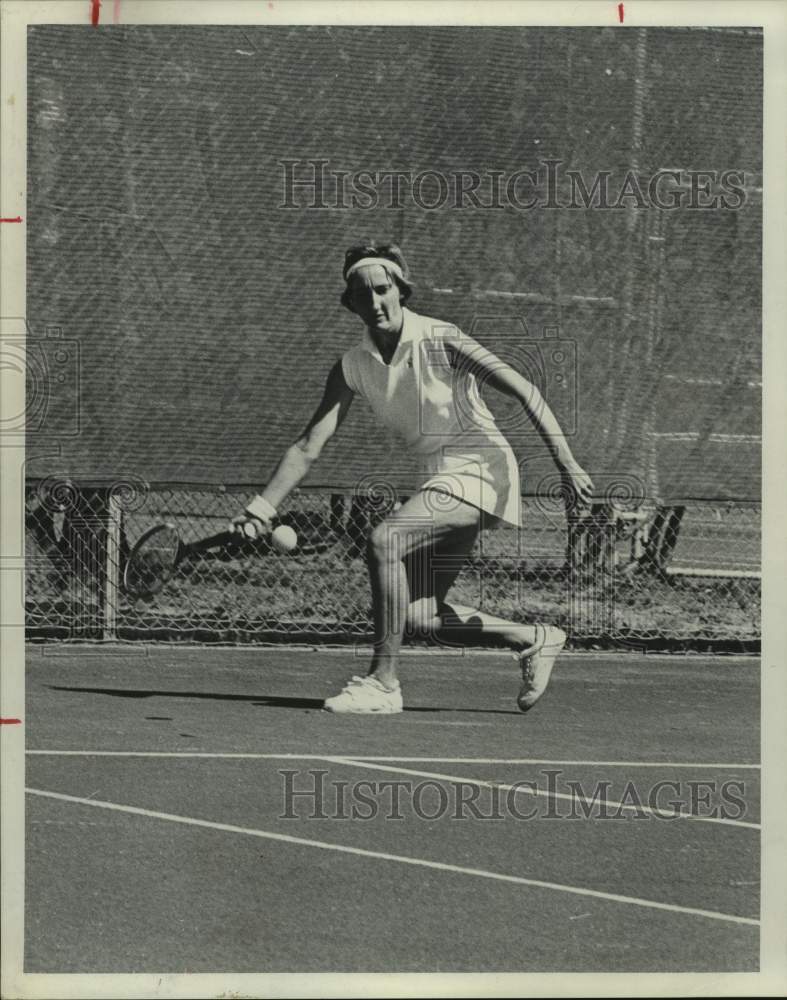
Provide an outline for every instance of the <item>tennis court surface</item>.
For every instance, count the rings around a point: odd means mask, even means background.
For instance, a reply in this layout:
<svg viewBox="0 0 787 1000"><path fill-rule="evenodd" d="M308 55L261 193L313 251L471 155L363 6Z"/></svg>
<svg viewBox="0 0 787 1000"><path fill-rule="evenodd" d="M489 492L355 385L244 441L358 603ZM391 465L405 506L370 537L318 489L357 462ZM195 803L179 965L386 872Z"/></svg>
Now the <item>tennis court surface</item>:
<svg viewBox="0 0 787 1000"><path fill-rule="evenodd" d="M28 650L26 972L334 972L753 971L759 966L759 665L755 659L576 653L561 657L546 696L528 716L516 711L517 671L511 656L488 652L449 655L409 650L404 662L405 713L388 717L337 717L321 711L321 703L353 673L364 673L368 656L349 650L30 646Z"/></svg>

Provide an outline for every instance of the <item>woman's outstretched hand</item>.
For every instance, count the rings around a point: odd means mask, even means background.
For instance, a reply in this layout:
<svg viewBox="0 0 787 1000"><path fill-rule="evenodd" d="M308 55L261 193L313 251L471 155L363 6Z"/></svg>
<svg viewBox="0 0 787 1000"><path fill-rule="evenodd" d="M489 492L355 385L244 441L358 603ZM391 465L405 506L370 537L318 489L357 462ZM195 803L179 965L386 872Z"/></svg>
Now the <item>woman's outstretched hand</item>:
<svg viewBox="0 0 787 1000"><path fill-rule="evenodd" d="M271 524L277 513L276 508L264 497L258 494L247 505L243 513L234 518L229 525L229 531L244 537L252 539L271 533Z"/></svg>
<svg viewBox="0 0 787 1000"><path fill-rule="evenodd" d="M559 467L567 503L567 509L571 510L589 506L592 501L594 493L594 486L590 477L577 463L573 461Z"/></svg>
<svg viewBox="0 0 787 1000"><path fill-rule="evenodd" d="M247 513L244 513L232 519L228 526L228 530L240 538L254 539L263 537L271 532L271 528L270 524L252 516Z"/></svg>

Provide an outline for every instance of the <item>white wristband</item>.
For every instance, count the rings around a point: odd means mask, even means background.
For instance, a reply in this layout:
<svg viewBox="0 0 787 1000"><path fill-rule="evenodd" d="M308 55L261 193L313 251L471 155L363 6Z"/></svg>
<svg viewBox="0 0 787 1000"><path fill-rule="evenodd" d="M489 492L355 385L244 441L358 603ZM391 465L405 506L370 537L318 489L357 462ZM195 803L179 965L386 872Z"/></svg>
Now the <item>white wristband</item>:
<svg viewBox="0 0 787 1000"><path fill-rule="evenodd" d="M269 522L276 516L277 512L267 499L260 495L257 495L245 506L245 512L265 523Z"/></svg>

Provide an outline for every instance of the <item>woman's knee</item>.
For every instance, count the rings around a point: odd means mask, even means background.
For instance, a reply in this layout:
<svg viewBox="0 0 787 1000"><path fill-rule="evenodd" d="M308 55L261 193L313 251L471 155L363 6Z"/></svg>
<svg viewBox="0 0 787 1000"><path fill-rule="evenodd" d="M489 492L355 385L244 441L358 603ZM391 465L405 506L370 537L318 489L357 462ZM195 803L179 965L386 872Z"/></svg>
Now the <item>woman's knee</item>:
<svg viewBox="0 0 787 1000"><path fill-rule="evenodd" d="M378 563L400 561L413 556L423 547L424 541L410 528L394 523L390 519L381 522L373 528L367 539L367 557Z"/></svg>
<svg viewBox="0 0 787 1000"><path fill-rule="evenodd" d="M367 538L366 547L367 556L370 560L378 563L401 557L396 555L397 545L394 533L391 528L386 522L382 521L372 529Z"/></svg>

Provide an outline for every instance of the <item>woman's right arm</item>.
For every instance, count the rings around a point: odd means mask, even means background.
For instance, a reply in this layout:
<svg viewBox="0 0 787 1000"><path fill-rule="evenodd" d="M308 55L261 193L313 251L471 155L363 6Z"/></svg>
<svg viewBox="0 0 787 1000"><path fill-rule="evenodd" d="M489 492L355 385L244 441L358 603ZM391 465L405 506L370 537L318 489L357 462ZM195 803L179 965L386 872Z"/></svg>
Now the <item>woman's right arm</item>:
<svg viewBox="0 0 787 1000"><path fill-rule="evenodd" d="M354 396L344 377L341 360L337 360L329 373L321 402L298 439L286 450L265 489L247 505L246 512L233 522L241 527L247 521L257 519L265 522L271 519L276 509L305 477L327 443L344 421Z"/></svg>

